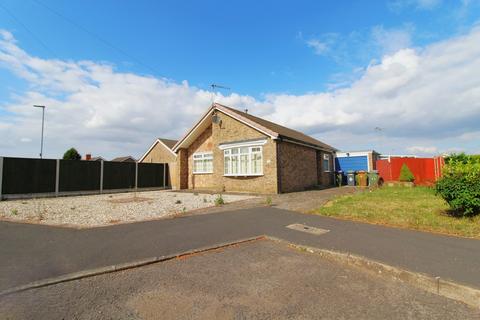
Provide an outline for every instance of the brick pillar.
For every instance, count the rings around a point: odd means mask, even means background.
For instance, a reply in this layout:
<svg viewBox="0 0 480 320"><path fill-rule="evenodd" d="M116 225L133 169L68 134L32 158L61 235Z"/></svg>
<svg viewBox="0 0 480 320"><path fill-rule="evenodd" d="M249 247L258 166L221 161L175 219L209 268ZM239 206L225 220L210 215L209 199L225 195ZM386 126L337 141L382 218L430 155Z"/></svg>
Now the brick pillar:
<svg viewBox="0 0 480 320"><path fill-rule="evenodd" d="M188 150L186 149L179 149L178 151L177 162L176 174L178 178L178 188L181 189L188 189Z"/></svg>

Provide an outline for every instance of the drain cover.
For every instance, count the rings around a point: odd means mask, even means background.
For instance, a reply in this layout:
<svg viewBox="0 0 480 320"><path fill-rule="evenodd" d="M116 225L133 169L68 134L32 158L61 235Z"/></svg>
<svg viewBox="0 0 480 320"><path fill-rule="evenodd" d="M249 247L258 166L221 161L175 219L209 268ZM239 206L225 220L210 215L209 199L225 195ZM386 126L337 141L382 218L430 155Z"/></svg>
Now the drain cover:
<svg viewBox="0 0 480 320"><path fill-rule="evenodd" d="M316 235L321 235L326 233L330 231L330 230L323 229L309 226L302 224L296 223L294 224L293 224L286 226L287 228L292 229L298 231L304 232Z"/></svg>

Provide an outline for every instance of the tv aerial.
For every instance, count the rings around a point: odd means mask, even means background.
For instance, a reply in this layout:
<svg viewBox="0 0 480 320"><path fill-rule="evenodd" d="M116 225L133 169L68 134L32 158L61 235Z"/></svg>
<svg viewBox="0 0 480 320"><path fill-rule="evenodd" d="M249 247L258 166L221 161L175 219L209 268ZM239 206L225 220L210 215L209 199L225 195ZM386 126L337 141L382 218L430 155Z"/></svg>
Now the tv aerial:
<svg viewBox="0 0 480 320"><path fill-rule="evenodd" d="M212 88L211 102L214 103L215 95L216 88L217 89L228 90L232 90L230 89L232 88L221 85L215 84L214 83L209 86Z"/></svg>

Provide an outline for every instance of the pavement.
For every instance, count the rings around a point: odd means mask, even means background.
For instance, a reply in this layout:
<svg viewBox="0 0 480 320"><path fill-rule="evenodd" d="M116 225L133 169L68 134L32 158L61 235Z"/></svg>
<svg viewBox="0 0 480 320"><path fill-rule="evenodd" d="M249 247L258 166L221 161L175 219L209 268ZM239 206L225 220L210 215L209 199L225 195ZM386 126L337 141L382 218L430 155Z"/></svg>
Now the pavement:
<svg viewBox="0 0 480 320"><path fill-rule="evenodd" d="M362 270L353 266L295 249L283 243L266 240L260 240L172 260L135 269L102 275L26 291L0 299L0 312L2 319L237 319L459 319L479 319L480 311L458 302L422 290L394 279Z"/></svg>
<svg viewBox="0 0 480 320"><path fill-rule="evenodd" d="M234 211L207 214L81 230L37 225L4 222L0 222L0 291L39 280L93 268L129 262L147 258L173 254L261 235L271 236L302 245L355 254L390 265L464 284L480 289L480 240L460 238L341 220L314 215L309 215L271 207L260 207ZM301 223L330 231L321 235L315 235L287 228L286 226L295 223Z"/></svg>

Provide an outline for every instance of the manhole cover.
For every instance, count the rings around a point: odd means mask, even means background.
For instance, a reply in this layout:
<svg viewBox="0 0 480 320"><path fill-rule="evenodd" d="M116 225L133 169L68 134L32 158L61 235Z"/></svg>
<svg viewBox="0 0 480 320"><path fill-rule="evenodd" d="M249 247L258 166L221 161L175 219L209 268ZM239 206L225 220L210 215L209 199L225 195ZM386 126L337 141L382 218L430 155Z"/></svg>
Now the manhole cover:
<svg viewBox="0 0 480 320"><path fill-rule="evenodd" d="M293 224L286 226L287 228L292 229L298 231L309 233L311 234L318 235L324 234L330 231L330 230L323 229L305 225L303 224L296 223L294 224Z"/></svg>

